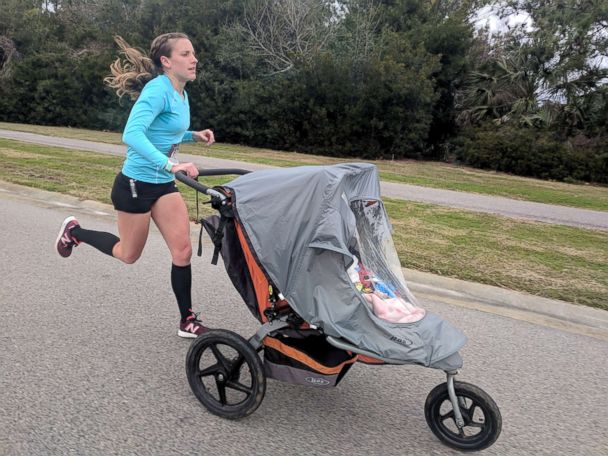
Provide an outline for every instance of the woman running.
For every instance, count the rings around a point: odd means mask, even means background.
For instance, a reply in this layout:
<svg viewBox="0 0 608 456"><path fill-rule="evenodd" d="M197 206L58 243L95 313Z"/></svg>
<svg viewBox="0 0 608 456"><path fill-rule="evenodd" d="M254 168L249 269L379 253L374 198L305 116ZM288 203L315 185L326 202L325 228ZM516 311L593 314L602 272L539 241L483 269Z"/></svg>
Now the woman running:
<svg viewBox="0 0 608 456"><path fill-rule="evenodd" d="M171 283L181 315L178 336L194 338L207 330L192 310L191 295L191 256L190 223L186 205L175 183L174 173L182 171L192 178L198 176L198 168L192 163L179 163L176 156L182 142L203 142L210 146L215 140L212 130L189 131L190 117L188 97L185 88L186 83L196 79L197 60L192 44L186 34L168 33L156 37L152 42L149 57L129 45L120 37L115 38L126 60L117 59L110 67L112 75L103 80L120 96L128 95L136 101L130 113L122 138L128 147L125 161L113 184L111 198L116 211L119 237L110 233L84 229L73 216L64 220L56 241L56 249L62 257L70 257L74 246L85 243L128 264L134 263L141 255L149 233L150 219L154 221L169 248L172 258Z"/></svg>

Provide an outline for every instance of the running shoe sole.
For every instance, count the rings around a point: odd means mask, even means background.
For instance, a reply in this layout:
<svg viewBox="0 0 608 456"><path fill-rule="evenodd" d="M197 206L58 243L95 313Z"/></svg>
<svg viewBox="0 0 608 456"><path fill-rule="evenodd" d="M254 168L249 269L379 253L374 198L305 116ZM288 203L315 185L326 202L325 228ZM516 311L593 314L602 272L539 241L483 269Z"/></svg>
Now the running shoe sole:
<svg viewBox="0 0 608 456"><path fill-rule="evenodd" d="M179 337L186 338L196 338L199 336L196 334L185 331L183 331L180 329L177 334Z"/></svg>

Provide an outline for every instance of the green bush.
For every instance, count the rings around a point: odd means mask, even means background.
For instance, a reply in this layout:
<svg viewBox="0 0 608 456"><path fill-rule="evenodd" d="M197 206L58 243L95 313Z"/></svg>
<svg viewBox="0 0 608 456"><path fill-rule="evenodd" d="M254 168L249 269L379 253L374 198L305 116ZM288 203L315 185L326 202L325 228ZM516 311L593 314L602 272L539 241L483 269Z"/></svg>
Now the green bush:
<svg viewBox="0 0 608 456"><path fill-rule="evenodd" d="M563 142L554 137L551 132L507 126L497 127L491 124L476 129L466 131L454 143L456 160L474 167L538 178L565 181L584 181L608 184L608 136L589 138L581 136Z"/></svg>

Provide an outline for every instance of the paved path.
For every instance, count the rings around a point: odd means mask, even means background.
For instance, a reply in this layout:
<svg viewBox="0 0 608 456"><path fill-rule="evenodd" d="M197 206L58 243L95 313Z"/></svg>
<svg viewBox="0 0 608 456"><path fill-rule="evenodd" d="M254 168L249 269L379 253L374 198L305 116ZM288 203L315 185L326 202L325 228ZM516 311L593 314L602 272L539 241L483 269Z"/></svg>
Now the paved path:
<svg viewBox="0 0 608 456"><path fill-rule="evenodd" d="M34 201L7 191L0 193L0 236L1 244L0 278L0 455L188 455L211 454L240 455L383 455L455 455L432 435L425 422L423 407L427 393L444 378L441 372L416 366L355 366L336 389L324 390L269 381L263 405L249 418L239 421L227 421L209 414L192 395L185 376L184 361L190 343L175 336L177 311L169 284L169 257L160 235L153 230L141 260L129 267L84 246L78 247L70 259L61 259L52 249L55 233L66 213L75 213L86 227L115 231L113 216L105 214L100 204L95 211L86 211L63 200ZM485 388L497 402L503 415L503 434L483 455L608 455L608 384L605 380L605 367L608 363L608 342L424 298L421 304L460 327L470 339L462 351L465 364L459 378ZM210 266L211 245L206 240L203 258L193 260L194 299L209 325L233 330L247 337L258 327L221 267Z"/></svg>
<svg viewBox="0 0 608 456"><path fill-rule="evenodd" d="M598 211L523 201L506 198L403 184L386 182L381 182L382 195L389 197L410 200L488 213L498 214L509 217L595 229L608 230L608 212ZM0 137L46 145L105 153L123 156L125 152L125 146L73 139L54 137L22 132L6 130L0 130ZM201 167L210 168L240 168L253 170L269 168L271 166L184 154L181 154L182 161L192 161Z"/></svg>

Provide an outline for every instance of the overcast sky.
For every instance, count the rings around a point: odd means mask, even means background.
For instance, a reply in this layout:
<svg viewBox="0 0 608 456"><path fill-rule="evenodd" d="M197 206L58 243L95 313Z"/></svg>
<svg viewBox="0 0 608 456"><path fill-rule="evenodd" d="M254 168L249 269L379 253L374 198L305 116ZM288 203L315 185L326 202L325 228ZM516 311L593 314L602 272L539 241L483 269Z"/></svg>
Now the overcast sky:
<svg viewBox="0 0 608 456"><path fill-rule="evenodd" d="M478 10L475 16L474 22L477 28L482 28L488 26L490 33L495 33L507 30L508 27L513 27L522 24L526 24L526 30L531 30L533 22L530 16L524 12L513 14L503 19L499 18L495 10L495 6L489 5Z"/></svg>

